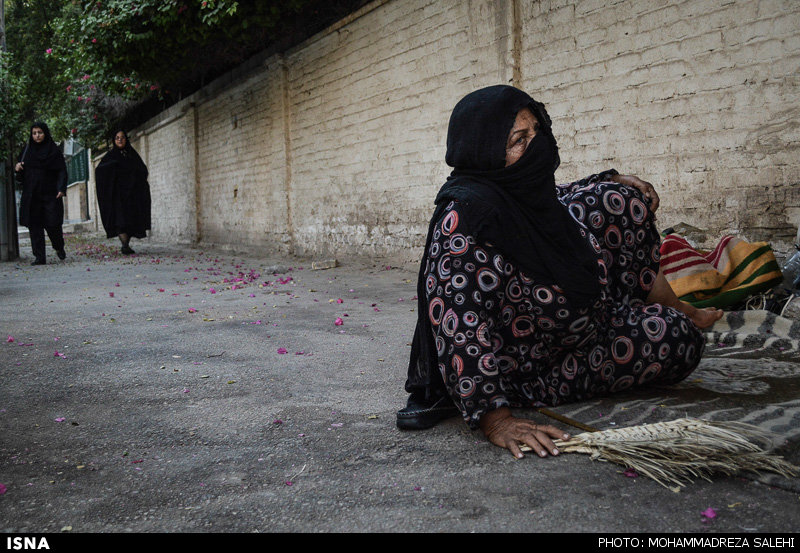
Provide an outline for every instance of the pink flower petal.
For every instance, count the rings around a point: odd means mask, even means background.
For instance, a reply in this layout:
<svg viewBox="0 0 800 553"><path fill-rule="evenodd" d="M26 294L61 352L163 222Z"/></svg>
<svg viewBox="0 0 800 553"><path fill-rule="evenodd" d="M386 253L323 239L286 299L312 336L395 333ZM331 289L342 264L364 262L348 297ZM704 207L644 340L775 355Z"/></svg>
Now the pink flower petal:
<svg viewBox="0 0 800 553"><path fill-rule="evenodd" d="M14 338L13 337L9 335L7 339L7 342L10 343L14 342Z"/></svg>
<svg viewBox="0 0 800 553"><path fill-rule="evenodd" d="M194 308L189 308L188 311L190 313L195 313L197 310Z"/></svg>
<svg viewBox="0 0 800 553"><path fill-rule="evenodd" d="M700 514L707 519L712 519L716 517L717 516L716 512L713 508L709 508L707 509Z"/></svg>
<svg viewBox="0 0 800 553"><path fill-rule="evenodd" d="M5 485L1 484L0 485L0 495L2 495L6 493L7 489Z"/></svg>
<svg viewBox="0 0 800 553"><path fill-rule="evenodd" d="M339 326L343 325L343 321L342 318L338 317L337 317L335 321L335 325L338 326Z"/></svg>
<svg viewBox="0 0 800 553"><path fill-rule="evenodd" d="M63 417L59 417L53 420L56 422L64 422L66 419Z"/></svg>
<svg viewBox="0 0 800 553"><path fill-rule="evenodd" d="M631 478L635 478L639 476L639 474L633 469L629 468L622 474L627 477Z"/></svg>
<svg viewBox="0 0 800 553"><path fill-rule="evenodd" d="M285 348L281 347L277 349L277 353L280 354L285 354L289 351Z"/></svg>

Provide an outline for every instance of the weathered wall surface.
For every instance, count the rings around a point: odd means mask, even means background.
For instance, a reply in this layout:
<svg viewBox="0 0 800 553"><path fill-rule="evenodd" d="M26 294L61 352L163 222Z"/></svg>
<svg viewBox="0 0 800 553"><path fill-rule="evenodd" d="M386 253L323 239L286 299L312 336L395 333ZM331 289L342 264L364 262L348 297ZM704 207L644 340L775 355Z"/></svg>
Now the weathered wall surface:
<svg viewBox="0 0 800 553"><path fill-rule="evenodd" d="M198 210L199 238L208 242L222 244L274 244L284 246L288 243L287 197L284 187L286 174L282 82L282 68L277 59L273 58L263 65L263 71L223 90L218 94L197 106L197 124Z"/></svg>
<svg viewBox="0 0 800 553"><path fill-rule="evenodd" d="M488 1L463 2L421 1L389 2L336 31L292 51L286 57L292 164L291 190L295 245L299 253L319 251L321 247L333 252L381 253L420 244L425 238L421 235L433 198L447 173L443 163L446 126L452 105L468 89L510 80L510 67L506 59L510 34L504 2Z"/></svg>
<svg viewBox="0 0 800 553"><path fill-rule="evenodd" d="M195 140L193 108L180 111L163 124L156 125L148 133L139 135L132 143L148 165L152 205L152 232L159 237L166 237L178 243L191 243L197 240L197 232L195 180L196 171Z"/></svg>
<svg viewBox="0 0 800 553"><path fill-rule="evenodd" d="M712 1L606 0L378 0L290 51L253 60L135 130L136 144L149 166L153 199L153 235L162 240L250 246L308 255L397 254L418 255L435 193L450 171L443 162L448 116L457 99L478 87L501 83L517 84L545 103L553 119L563 161L556 178L564 182L610 166L654 182L662 197L661 226L685 222L708 230L712 239L727 231L785 246L800 222L800 134L799 130L800 2L769 0Z"/></svg>
<svg viewBox="0 0 800 553"><path fill-rule="evenodd" d="M663 225L683 221L715 232L742 232L751 239L782 240L794 237L800 218L800 72L800 3L791 0L729 1L565 1L523 2L523 87L538 92L556 123L565 162L559 176L566 180L605 166L639 175L657 185L664 201L660 217Z"/></svg>

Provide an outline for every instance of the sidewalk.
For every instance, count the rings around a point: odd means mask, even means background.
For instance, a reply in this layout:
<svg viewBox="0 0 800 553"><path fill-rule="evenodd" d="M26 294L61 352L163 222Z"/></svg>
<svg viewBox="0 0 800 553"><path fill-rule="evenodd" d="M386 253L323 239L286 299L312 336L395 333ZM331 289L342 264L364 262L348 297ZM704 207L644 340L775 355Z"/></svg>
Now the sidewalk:
<svg viewBox="0 0 800 553"><path fill-rule="evenodd" d="M797 480L748 475L700 480L676 492L643 477L625 477L623 468L576 454L516 460L455 418L418 434L396 430L394 414L405 402L403 383L415 318L416 268L380 261L340 260L341 267L312 271L310 261L249 252L245 254L134 241L135 256L121 257L116 242L88 234L68 237L67 260L60 263L48 246L48 265L32 267L28 243L20 244L21 260L0 264L0 484L0 532L584 532L780 533L800 531L800 487ZM790 440L779 452L799 465L800 363L789 361L708 358L689 381L674 389L661 389L559 408L557 412L602 429L682 417L731 414L769 425ZM527 416L552 424L545 416L528 411ZM717 515L710 519L701 515L710 507Z"/></svg>

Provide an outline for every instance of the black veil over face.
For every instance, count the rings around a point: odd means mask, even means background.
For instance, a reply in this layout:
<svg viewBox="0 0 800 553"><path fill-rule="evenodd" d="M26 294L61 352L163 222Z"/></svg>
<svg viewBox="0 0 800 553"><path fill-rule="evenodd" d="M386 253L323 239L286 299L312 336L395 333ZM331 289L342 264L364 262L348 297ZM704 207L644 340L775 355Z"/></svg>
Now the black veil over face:
<svg viewBox="0 0 800 553"><path fill-rule="evenodd" d="M478 90L464 97L455 107L451 115L448 128L446 161L449 166L461 171L492 171L505 167L505 148L507 139L518 112L524 108L529 108L536 117L542 131L555 143L551 130L551 121L543 105L537 102L524 92L511 86L497 85ZM557 160L553 172L559 164Z"/></svg>
<svg viewBox="0 0 800 553"><path fill-rule="evenodd" d="M552 132L551 121L543 105L535 101L526 93L510 86L500 85L481 89L466 96L456 105L449 123L446 160L454 168L435 201L440 206L448 200L457 200L469 212L469 219L479 237L493 245L539 283L559 286L577 307L592 304L599 294L597 255L579 231L577 224L557 197L554 173L560 163L557 144ZM527 149L516 163L505 167L505 150L508 136L518 112L527 106L539 120L539 129Z"/></svg>
<svg viewBox="0 0 800 553"><path fill-rule="evenodd" d="M538 284L559 286L575 308L589 307L598 299L600 293L598 255L580 232L577 223L557 197L554 173L560 163L557 144L552 132L550 119L543 105L522 91L508 85L496 85L467 94L455 107L449 120L446 161L454 169L436 197L436 208L430 224L418 282L418 321L412 351L406 388L410 392L423 389L429 395L441 386L428 312L424 281L427 256L433 229L451 200L457 201L468 222L470 231L480 242L491 244ZM506 167L506 143L518 112L528 107L539 121L539 129L518 161Z"/></svg>

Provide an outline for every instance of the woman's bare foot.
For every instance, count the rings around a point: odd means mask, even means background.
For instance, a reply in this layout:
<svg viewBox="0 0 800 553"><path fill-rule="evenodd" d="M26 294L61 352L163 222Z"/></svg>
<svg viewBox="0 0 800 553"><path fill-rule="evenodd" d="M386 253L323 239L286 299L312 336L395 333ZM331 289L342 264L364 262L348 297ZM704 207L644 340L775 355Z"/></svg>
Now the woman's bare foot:
<svg viewBox="0 0 800 553"><path fill-rule="evenodd" d="M711 327L718 320L724 315L724 311L720 309L712 307L706 308L697 308L688 303L681 301L677 308L687 315L698 328L703 329Z"/></svg>
<svg viewBox="0 0 800 553"><path fill-rule="evenodd" d="M647 298L647 303L657 303L673 308L682 312L687 315L698 328L703 329L710 327L725 314L721 309L712 307L706 308L698 308L690 304L679 299L665 277L662 269L659 269L654 285Z"/></svg>

